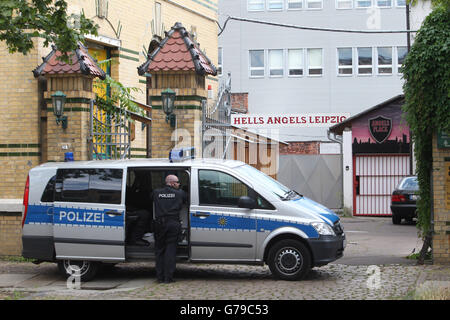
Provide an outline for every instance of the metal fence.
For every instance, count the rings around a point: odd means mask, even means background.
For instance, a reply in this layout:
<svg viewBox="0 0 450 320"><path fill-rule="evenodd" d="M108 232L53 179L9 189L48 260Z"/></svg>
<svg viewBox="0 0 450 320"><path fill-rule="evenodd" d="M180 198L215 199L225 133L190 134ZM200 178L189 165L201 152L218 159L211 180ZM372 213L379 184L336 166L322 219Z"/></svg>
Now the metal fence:
<svg viewBox="0 0 450 320"><path fill-rule="evenodd" d="M92 101L90 108L90 137L89 135L90 153L91 159L95 160L116 159L121 159L130 158L131 147L130 132L130 123L126 115L126 111L122 109L117 113L113 114L105 112L105 111Z"/></svg>
<svg viewBox="0 0 450 320"><path fill-rule="evenodd" d="M280 155L279 160L279 171L277 177L280 182L309 198L331 209L341 209L343 206L343 188L342 165L342 155Z"/></svg>

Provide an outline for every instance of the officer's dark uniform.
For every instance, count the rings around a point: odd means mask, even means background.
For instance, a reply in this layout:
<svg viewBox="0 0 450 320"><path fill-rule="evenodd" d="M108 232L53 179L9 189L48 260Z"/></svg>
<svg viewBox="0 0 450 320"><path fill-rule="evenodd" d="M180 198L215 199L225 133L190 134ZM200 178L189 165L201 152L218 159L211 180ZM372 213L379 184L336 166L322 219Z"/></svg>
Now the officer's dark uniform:
<svg viewBox="0 0 450 320"><path fill-rule="evenodd" d="M179 214L182 207L186 200L186 193L182 190L180 190L167 186L163 188L154 190L153 195L153 199L155 206L155 234L156 271L158 281L170 282L173 281L173 274L175 270L176 262L176 251L178 238L181 233L181 224L179 220Z"/></svg>

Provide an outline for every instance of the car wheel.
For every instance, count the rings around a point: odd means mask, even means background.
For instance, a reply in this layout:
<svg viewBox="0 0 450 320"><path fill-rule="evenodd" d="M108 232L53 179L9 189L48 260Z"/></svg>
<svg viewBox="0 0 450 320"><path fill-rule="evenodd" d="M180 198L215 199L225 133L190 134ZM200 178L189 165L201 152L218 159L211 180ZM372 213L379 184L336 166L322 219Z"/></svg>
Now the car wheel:
<svg viewBox="0 0 450 320"><path fill-rule="evenodd" d="M401 217L397 215L393 214L392 215L392 220L393 224L397 225L401 224Z"/></svg>
<svg viewBox="0 0 450 320"><path fill-rule="evenodd" d="M78 277L82 282L91 281L96 275L98 271L100 263L96 262L83 260L84 261L74 260L62 260L58 262L58 268L62 275L68 278L72 276L75 281Z"/></svg>
<svg viewBox="0 0 450 320"><path fill-rule="evenodd" d="M273 245L268 254L268 264L272 273L276 278L284 280L299 280L306 276L311 267L311 254L304 244L296 240L281 240Z"/></svg>

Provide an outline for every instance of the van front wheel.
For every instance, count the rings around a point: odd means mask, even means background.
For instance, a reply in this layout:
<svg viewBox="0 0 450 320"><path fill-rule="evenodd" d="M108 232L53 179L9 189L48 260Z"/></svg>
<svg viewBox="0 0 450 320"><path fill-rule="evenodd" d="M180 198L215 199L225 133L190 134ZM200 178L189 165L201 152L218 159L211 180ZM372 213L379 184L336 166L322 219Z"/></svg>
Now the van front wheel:
<svg viewBox="0 0 450 320"><path fill-rule="evenodd" d="M300 241L287 239L288 240L282 240L274 244L270 249L268 256L268 265L273 275L278 278L284 280L300 280L309 272L311 264L311 256L308 249Z"/></svg>
<svg viewBox="0 0 450 320"><path fill-rule="evenodd" d="M83 261L77 260L62 260L58 262L58 268L62 275L68 278L72 276L75 281L78 279L83 282L89 281L93 279L97 273L99 268L99 264L98 262L82 260Z"/></svg>

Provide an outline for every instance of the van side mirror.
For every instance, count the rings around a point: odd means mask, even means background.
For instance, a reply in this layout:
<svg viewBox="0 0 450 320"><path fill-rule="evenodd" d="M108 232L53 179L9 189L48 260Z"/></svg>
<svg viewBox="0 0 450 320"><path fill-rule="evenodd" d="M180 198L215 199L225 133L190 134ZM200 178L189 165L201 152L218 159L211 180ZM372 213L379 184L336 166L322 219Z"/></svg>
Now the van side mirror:
<svg viewBox="0 0 450 320"><path fill-rule="evenodd" d="M253 209L256 208L256 202L253 198L246 196L241 196L239 199L238 203L238 207L243 208Z"/></svg>

